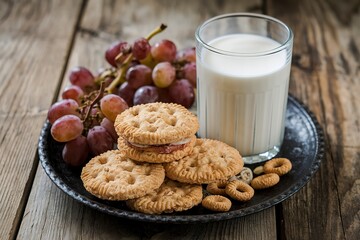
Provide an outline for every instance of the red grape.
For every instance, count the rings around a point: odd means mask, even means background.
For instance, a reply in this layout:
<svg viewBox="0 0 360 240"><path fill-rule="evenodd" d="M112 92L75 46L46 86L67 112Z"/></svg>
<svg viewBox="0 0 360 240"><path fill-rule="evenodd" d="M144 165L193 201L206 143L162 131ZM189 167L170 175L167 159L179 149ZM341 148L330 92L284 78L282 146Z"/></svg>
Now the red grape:
<svg viewBox="0 0 360 240"><path fill-rule="evenodd" d="M72 140L76 138L81 135L84 128L83 124L79 117L78 117L74 115L66 115L61 117L55 121L51 128L51 134L54 139L59 142L67 142Z"/></svg>
<svg viewBox="0 0 360 240"><path fill-rule="evenodd" d="M176 80L169 88L169 94L173 102L180 104L187 108L190 108L194 102L195 98L194 88L193 87L189 81L185 79L180 79L182 80Z"/></svg>
<svg viewBox="0 0 360 240"><path fill-rule="evenodd" d="M169 86L175 79L176 73L175 67L170 64L172 63L166 62L160 62L162 63L158 63L153 70L152 75L153 81L156 86L160 88L164 88Z"/></svg>
<svg viewBox="0 0 360 240"><path fill-rule="evenodd" d="M69 78L71 83L79 87L85 92L87 93L95 89L96 87L93 74L86 68L82 67L76 67L71 70Z"/></svg>
<svg viewBox="0 0 360 240"><path fill-rule="evenodd" d="M151 47L147 39L143 38L136 39L133 45L132 52L134 57L138 60L142 60L146 58L150 52L151 48Z"/></svg>
<svg viewBox="0 0 360 240"><path fill-rule="evenodd" d="M145 85L149 85L152 83L151 72L152 72L150 68L149 67L145 65L140 64L129 68L126 74L126 81L127 79L129 85L133 88L136 89L140 87Z"/></svg>
<svg viewBox="0 0 360 240"><path fill-rule="evenodd" d="M89 150L90 150L87 142L87 138L85 136L81 135L80 136L66 143L63 149L62 154L63 159L68 166L77 167L82 166L86 161L88 156Z"/></svg>
<svg viewBox="0 0 360 240"><path fill-rule="evenodd" d="M170 99L168 88L157 88L159 96L159 100L157 101L165 103L170 103L171 101L171 97Z"/></svg>
<svg viewBox="0 0 360 240"><path fill-rule="evenodd" d="M196 62L196 51L194 47L190 48L188 48L178 51L176 56L176 60L180 62Z"/></svg>
<svg viewBox="0 0 360 240"><path fill-rule="evenodd" d="M106 129L113 139L115 143L116 141L117 143L118 136L115 130L114 124L115 123L106 118L103 118L103 119L100 125Z"/></svg>
<svg viewBox="0 0 360 240"><path fill-rule="evenodd" d="M105 53L105 57L109 64L110 64L115 67L117 67L116 61L115 60L116 56L123 52L125 53L130 48L127 42L123 42L119 41L121 42L115 42L107 49ZM126 59L127 55L128 54L124 54L118 61L120 63L121 63Z"/></svg>
<svg viewBox="0 0 360 240"><path fill-rule="evenodd" d="M91 151L94 156L98 155L109 150L113 150L114 144L113 140L111 136L105 128L101 126L95 126L89 130L87 137L87 141L89 145Z"/></svg>
<svg viewBox="0 0 360 240"><path fill-rule="evenodd" d="M75 85L72 85L65 88L62 94L62 98L65 99L72 99L80 103L80 99L84 94L83 90L79 87Z"/></svg>
<svg viewBox="0 0 360 240"><path fill-rule="evenodd" d="M128 82L124 82L120 87L118 90L117 95L124 99L128 105L129 106L133 106L133 99L136 89L132 88L129 84Z"/></svg>
<svg viewBox="0 0 360 240"><path fill-rule="evenodd" d="M189 81L193 86L195 89L196 85L196 64L195 62L192 62L185 64L183 68L183 74L185 79L189 80Z"/></svg>
<svg viewBox="0 0 360 240"><path fill-rule="evenodd" d="M80 115L78 111L77 110L79 106L77 102L75 100L71 99L63 99L65 100L61 100L53 104L50 108L48 112L48 116L47 116L50 123L52 124L59 118L65 115L74 115L78 116Z"/></svg>
<svg viewBox="0 0 360 240"><path fill-rule="evenodd" d="M152 86L143 86L136 90L133 101L134 105L149 103L156 102L159 100L159 95L156 87Z"/></svg>
<svg viewBox="0 0 360 240"><path fill-rule="evenodd" d="M171 62L175 60L177 51L176 46L172 41L168 40L165 39L155 44L151 49L151 54L156 61L161 62L166 61Z"/></svg>
<svg viewBox="0 0 360 240"><path fill-rule="evenodd" d="M107 94L109 95L105 95L100 101L100 107L103 114L110 120L114 122L116 118L116 116L128 108L127 102L117 95L113 94Z"/></svg>

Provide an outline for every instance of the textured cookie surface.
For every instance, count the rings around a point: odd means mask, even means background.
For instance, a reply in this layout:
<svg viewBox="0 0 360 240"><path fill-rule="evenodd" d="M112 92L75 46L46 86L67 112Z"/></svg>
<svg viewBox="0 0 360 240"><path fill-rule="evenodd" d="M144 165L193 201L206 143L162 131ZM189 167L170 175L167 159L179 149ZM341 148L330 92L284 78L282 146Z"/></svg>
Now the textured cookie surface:
<svg viewBox="0 0 360 240"><path fill-rule="evenodd" d="M81 176L85 189L92 194L99 198L109 200L125 200L143 196L148 193L159 187L162 183L164 181L165 175L163 166L159 164L152 164L135 162L126 157L116 150L112 150L104 153L90 160L82 170Z"/></svg>
<svg viewBox="0 0 360 240"><path fill-rule="evenodd" d="M143 213L153 214L170 213L176 211L184 211L189 209L198 204L202 202L202 187L198 185L182 183L168 179L165 179L164 183L160 187L160 188L144 196L139 198L126 201L126 203L130 208Z"/></svg>
<svg viewBox="0 0 360 240"><path fill-rule="evenodd" d="M196 141L196 137L194 134L190 142L186 144L185 148L169 153L160 154L155 152L138 150L131 147L126 144L124 139L120 137L119 136L118 143L118 148L123 154L132 159L137 161L153 163L165 163L170 162L181 159L182 158L190 154L192 151Z"/></svg>
<svg viewBox="0 0 360 240"><path fill-rule="evenodd" d="M119 136L121 136L130 142L140 144L149 144L153 145L158 144L166 144L176 142L188 137L190 137L195 134L199 127L198 121L195 115L182 106L177 104L169 103L150 103L148 104L137 105L126 110L117 116L114 126Z"/></svg>
<svg viewBox="0 0 360 240"><path fill-rule="evenodd" d="M167 177L181 182L202 184L209 183L221 180L225 180L234 175L238 174L242 169L244 164L242 158L237 150L222 142L208 139L197 139L195 145L191 154L177 161L164 164Z"/></svg>

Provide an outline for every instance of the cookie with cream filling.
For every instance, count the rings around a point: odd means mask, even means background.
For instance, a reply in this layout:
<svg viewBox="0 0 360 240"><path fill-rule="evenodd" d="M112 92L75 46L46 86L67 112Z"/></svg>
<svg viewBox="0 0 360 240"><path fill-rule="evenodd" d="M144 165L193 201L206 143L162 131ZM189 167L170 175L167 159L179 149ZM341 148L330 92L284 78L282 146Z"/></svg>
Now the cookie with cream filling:
<svg viewBox="0 0 360 240"><path fill-rule="evenodd" d="M120 137L118 141L119 149L130 158L136 160L140 161L161 163L164 162L169 162L180 159L190 154L195 143L195 134L199 127L197 117L181 105L170 103L150 103L148 104L137 105L126 110L117 116L114 126L116 131Z"/></svg>
<svg viewBox="0 0 360 240"><path fill-rule="evenodd" d="M196 137L194 134L192 137L187 139L186 142L158 145L146 145L141 147L137 146L135 147L129 143L124 139L120 137L118 140L118 147L123 154L132 159L137 161L153 163L165 163L174 161L182 158L190 154L192 151L196 141Z"/></svg>

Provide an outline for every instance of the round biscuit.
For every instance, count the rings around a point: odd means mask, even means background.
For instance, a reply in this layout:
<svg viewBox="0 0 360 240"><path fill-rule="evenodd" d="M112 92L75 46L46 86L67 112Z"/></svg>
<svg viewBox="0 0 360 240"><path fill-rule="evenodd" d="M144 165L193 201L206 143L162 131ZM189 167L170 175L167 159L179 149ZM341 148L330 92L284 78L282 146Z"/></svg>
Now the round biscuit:
<svg viewBox="0 0 360 240"><path fill-rule="evenodd" d="M142 104L134 106L126 110L117 116L114 124L116 132L125 139L130 142L141 144L154 145L167 144L177 142L189 137L195 134L199 127L199 124L196 116L189 111L184 107L180 105L172 103L157 103Z"/></svg>
<svg viewBox="0 0 360 240"><path fill-rule="evenodd" d="M154 214L169 213L177 211L184 211L189 209L201 203L203 195L202 194L202 189L201 185L198 185L182 183L168 179L165 179L164 183L156 190L144 196L139 198L126 201L127 206L132 209L141 212L150 214Z"/></svg>
<svg viewBox="0 0 360 240"><path fill-rule="evenodd" d="M189 155L192 151L196 141L196 137L194 134L190 141L184 149L174 151L174 152L170 153L166 153L162 154L154 152L138 150L131 147L126 144L124 139L120 137L119 136L118 143L118 148L123 154L132 159L137 161L153 163L165 163L170 162L181 159L182 158Z"/></svg>
<svg viewBox="0 0 360 240"><path fill-rule="evenodd" d="M165 176L164 167L160 164L153 164L136 162L126 157L117 150L111 150L93 158L83 167L81 174L81 179L86 190L93 195L99 198L109 200L125 200L140 197L152 191L160 186L164 180Z"/></svg>
<svg viewBox="0 0 360 240"><path fill-rule="evenodd" d="M207 139L197 139L195 145L191 154L177 161L164 164L166 176L170 178L181 182L201 184L206 184L221 180L227 180L228 178L237 174L242 170L244 163L240 154L236 149L220 141Z"/></svg>

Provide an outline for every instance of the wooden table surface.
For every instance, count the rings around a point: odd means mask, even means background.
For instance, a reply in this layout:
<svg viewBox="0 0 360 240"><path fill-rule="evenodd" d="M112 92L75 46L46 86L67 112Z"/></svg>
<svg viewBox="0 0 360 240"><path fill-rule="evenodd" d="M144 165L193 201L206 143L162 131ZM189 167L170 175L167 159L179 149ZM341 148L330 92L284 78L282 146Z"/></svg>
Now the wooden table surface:
<svg viewBox="0 0 360 240"><path fill-rule="evenodd" d="M335 0L259 0L247 1L229 0L225 1L187 0L177 1L155 0L109 0L105 1L87 0L0 0L0 228L0 239L220 239L360 239L360 57L360 0L341 1ZM95 70L107 65L104 59L104 51L111 42L120 39L131 41L146 34L162 22L168 24L168 29L157 38L170 38L181 48L194 46L194 33L197 26L205 20L219 14L244 11L263 13L279 18L291 27L295 36L290 88L290 92L308 106L320 123L325 133L326 153L318 172L300 191L280 204L253 215L220 222L180 225L144 223L117 218L94 210L77 202L58 189L49 179L38 162L37 141L49 107L58 97L59 92L68 84L68 73L70 68L80 65Z"/></svg>

